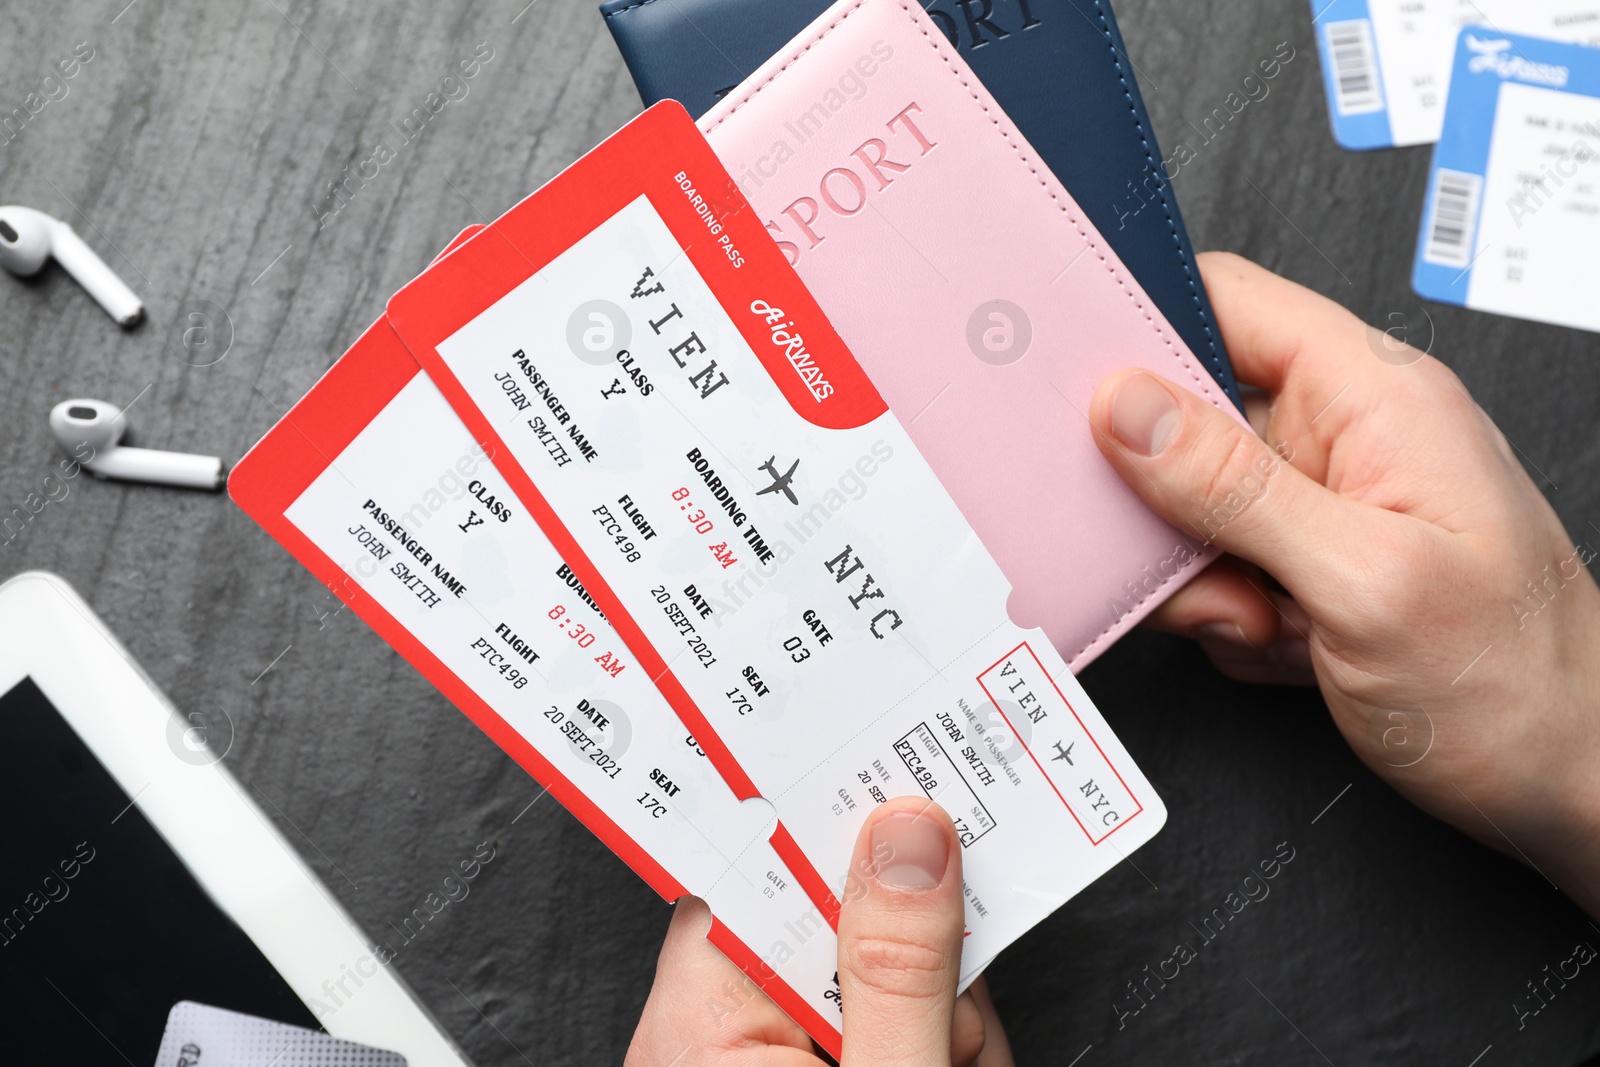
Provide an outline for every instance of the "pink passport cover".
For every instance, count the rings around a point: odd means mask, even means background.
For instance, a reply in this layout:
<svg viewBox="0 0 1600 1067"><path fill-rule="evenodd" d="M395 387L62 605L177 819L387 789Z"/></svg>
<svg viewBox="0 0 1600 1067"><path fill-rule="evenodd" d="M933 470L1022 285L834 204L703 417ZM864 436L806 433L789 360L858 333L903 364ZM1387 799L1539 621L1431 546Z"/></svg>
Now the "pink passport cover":
<svg viewBox="0 0 1600 1067"><path fill-rule="evenodd" d="M841 0L699 121L715 150L1013 585L1009 608L1013 622L1043 629L1076 673L1212 559L1216 551L1157 518L1119 479L1096 449L1085 414L1098 381L1117 370L1138 365L1177 381L1237 418L1238 413L937 28L912 0Z"/></svg>

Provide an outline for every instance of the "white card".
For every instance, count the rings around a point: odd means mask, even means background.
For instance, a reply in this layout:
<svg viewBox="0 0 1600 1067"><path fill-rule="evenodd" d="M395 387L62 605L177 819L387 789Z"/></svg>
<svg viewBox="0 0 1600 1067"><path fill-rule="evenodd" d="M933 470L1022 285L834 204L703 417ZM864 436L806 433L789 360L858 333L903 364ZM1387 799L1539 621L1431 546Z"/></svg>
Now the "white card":
<svg viewBox="0 0 1600 1067"><path fill-rule="evenodd" d="M1580 43L1600 44L1600 3L1595 0L1310 0L1315 22L1331 119L1336 139L1344 147L1357 150L1431 143L1439 138L1449 86L1452 56L1458 31L1469 24L1487 24L1500 33L1524 34Z"/></svg>
<svg viewBox="0 0 1600 1067"><path fill-rule="evenodd" d="M180 1001L170 1010L163 1038L153 1067L406 1067L407 1061L403 1055L335 1038L328 1034L189 1001Z"/></svg>

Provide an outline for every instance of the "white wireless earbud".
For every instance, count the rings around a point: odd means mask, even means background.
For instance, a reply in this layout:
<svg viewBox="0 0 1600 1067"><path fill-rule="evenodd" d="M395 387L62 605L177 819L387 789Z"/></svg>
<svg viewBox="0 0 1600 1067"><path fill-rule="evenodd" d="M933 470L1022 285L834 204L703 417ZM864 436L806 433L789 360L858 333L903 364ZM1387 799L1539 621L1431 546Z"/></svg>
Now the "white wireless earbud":
<svg viewBox="0 0 1600 1067"><path fill-rule="evenodd" d="M0 206L0 266L15 274L27 276L40 270L52 255L122 327L133 327L143 320L145 313L141 300L67 224L36 210L19 206Z"/></svg>
<svg viewBox="0 0 1600 1067"><path fill-rule="evenodd" d="M106 402L89 399L72 399L57 405L50 414L51 432L62 449L98 477L215 491L225 484L227 473L219 458L125 446L120 443L127 427L122 410Z"/></svg>

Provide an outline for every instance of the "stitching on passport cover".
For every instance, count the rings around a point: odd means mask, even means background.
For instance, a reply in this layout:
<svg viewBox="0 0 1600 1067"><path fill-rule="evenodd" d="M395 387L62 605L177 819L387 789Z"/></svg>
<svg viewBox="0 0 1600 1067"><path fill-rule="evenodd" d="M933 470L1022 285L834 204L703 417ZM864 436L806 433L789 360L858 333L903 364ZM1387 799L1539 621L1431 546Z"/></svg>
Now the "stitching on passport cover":
<svg viewBox="0 0 1600 1067"><path fill-rule="evenodd" d="M1193 268L1184 249L1166 193L1169 184L1165 177L1157 172L1157 188L1161 206L1171 232L1175 249L1182 265L1197 315L1204 329L1212 363L1221 371L1223 364L1216 343L1214 329L1200 296ZM1137 110L1124 68L1113 42L1106 9L1101 0L1093 0L1094 4L1113 64L1127 101L1130 115L1145 152L1147 164L1154 173L1156 166L1149 139Z"/></svg>

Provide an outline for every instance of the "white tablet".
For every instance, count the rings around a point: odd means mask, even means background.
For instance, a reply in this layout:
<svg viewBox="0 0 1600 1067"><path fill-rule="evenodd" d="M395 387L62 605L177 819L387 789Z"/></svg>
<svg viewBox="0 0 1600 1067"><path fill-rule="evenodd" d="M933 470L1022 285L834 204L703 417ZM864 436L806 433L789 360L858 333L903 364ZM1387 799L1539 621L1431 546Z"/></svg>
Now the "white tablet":
<svg viewBox="0 0 1600 1067"><path fill-rule="evenodd" d="M182 718L83 601L59 577L29 572L0 585L0 1004L8 1019L5 1060L22 1063L131 1064L135 1067L223 1064L381 1064L387 1067L465 1067L466 1061L282 835L200 740L198 723Z"/></svg>

